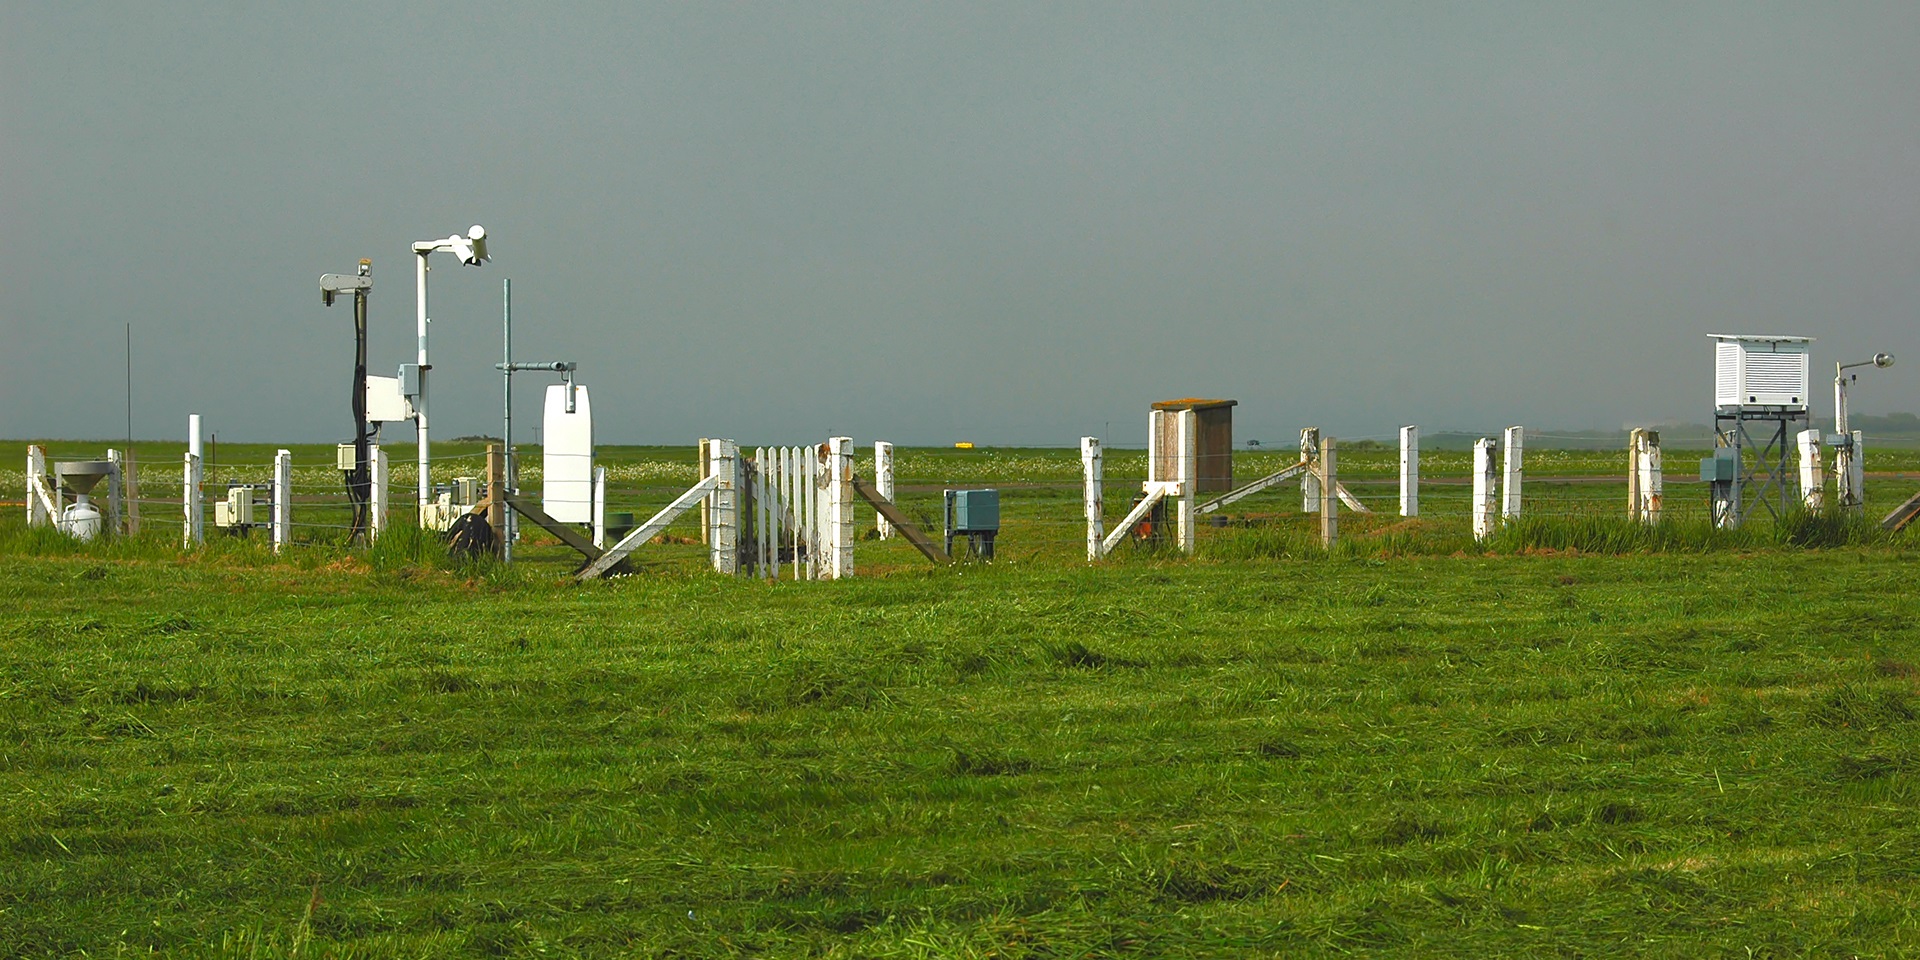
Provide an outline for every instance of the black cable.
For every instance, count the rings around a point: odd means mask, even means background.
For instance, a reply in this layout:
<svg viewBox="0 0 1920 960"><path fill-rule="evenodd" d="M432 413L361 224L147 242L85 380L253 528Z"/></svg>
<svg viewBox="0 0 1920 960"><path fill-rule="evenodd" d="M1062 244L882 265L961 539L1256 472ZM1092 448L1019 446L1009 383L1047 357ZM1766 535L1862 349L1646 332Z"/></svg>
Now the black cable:
<svg viewBox="0 0 1920 960"><path fill-rule="evenodd" d="M348 543L357 537L369 540L370 522L370 453L366 413L367 298L365 290L356 290L354 303L355 317L355 365L351 401L354 422L355 466L345 477L349 500L352 505L352 518L349 529Z"/></svg>

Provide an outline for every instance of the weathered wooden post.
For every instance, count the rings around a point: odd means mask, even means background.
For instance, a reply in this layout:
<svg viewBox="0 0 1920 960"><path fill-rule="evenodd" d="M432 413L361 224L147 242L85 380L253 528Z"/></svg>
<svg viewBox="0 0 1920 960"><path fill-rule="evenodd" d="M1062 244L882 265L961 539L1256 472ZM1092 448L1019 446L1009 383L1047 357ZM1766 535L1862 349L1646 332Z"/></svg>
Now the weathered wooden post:
<svg viewBox="0 0 1920 960"><path fill-rule="evenodd" d="M1338 490L1336 450L1335 437L1320 438L1315 430L1321 496L1319 496L1320 532L1323 547L1331 551L1338 540L1338 520L1339 498L1330 492Z"/></svg>
<svg viewBox="0 0 1920 960"><path fill-rule="evenodd" d="M279 555L290 542L291 530L290 512L292 479L291 472L291 450L281 449L276 452L273 465L271 537L274 552Z"/></svg>
<svg viewBox="0 0 1920 960"><path fill-rule="evenodd" d="M1198 473L1197 444L1198 425L1197 414L1194 410L1188 409L1175 412L1175 424L1178 446L1176 479L1179 484L1179 499L1176 506L1176 526L1178 546L1184 552L1192 555L1196 546L1195 513L1195 499L1199 482Z"/></svg>
<svg viewBox="0 0 1920 960"><path fill-rule="evenodd" d="M827 516L829 548L828 578L837 580L854 576L853 440L847 437L830 438L828 446L829 475Z"/></svg>
<svg viewBox="0 0 1920 960"><path fill-rule="evenodd" d="M1404 517L1418 517L1419 451L1418 426L1408 425L1400 428L1400 458L1399 463L1400 501L1400 515Z"/></svg>
<svg viewBox="0 0 1920 960"><path fill-rule="evenodd" d="M506 473L504 453L499 445L489 444L486 451L486 470L488 498L487 522L493 534L496 555L505 558L510 556L506 549L507 537Z"/></svg>
<svg viewBox="0 0 1920 960"><path fill-rule="evenodd" d="M1503 461L1502 504L1501 515L1503 522L1516 520L1521 516L1523 487L1523 427L1515 425L1505 429L1503 436Z"/></svg>
<svg viewBox="0 0 1920 960"><path fill-rule="evenodd" d="M711 505L708 514L707 537L711 562L717 572L731 575L737 572L738 494L737 446L730 440L708 440L705 445L709 455L707 476L715 478L716 486L709 500Z"/></svg>
<svg viewBox="0 0 1920 960"><path fill-rule="evenodd" d="M1479 438L1474 445L1474 469L1471 510L1473 535L1476 540L1485 540L1494 531L1497 494L1497 478L1494 452L1495 442L1492 438Z"/></svg>
<svg viewBox="0 0 1920 960"><path fill-rule="evenodd" d="M1812 512L1820 512L1824 505L1825 483L1821 433L1817 428L1797 432L1796 439L1802 506Z"/></svg>
<svg viewBox="0 0 1920 960"><path fill-rule="evenodd" d="M892 503L894 496L894 468L893 443L877 440L874 444L874 471L875 489L881 498ZM879 540L887 540L893 536L892 524L876 511L876 528Z"/></svg>
<svg viewBox="0 0 1920 960"><path fill-rule="evenodd" d="M1323 486L1319 469L1311 467L1301 473L1302 513L1313 514L1319 512ZM1300 450L1301 461L1310 465L1314 464L1319 456L1320 440L1320 430L1312 427L1301 430Z"/></svg>
<svg viewBox="0 0 1920 960"><path fill-rule="evenodd" d="M1103 516L1103 453L1100 439L1093 437L1082 437L1081 444L1084 483L1083 490L1083 510L1086 523L1087 545L1087 560L1092 561L1100 560L1103 555L1102 545L1105 535Z"/></svg>

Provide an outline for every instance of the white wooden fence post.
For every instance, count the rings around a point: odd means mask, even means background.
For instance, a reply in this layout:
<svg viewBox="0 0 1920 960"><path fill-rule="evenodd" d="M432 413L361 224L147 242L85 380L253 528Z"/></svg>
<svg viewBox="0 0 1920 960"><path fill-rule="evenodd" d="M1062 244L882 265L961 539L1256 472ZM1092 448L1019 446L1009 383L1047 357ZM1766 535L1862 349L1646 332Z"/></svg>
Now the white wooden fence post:
<svg viewBox="0 0 1920 960"><path fill-rule="evenodd" d="M830 468L828 520L830 547L829 580L846 578L854 576L854 545L853 440L848 437L833 437L829 442L829 458Z"/></svg>
<svg viewBox="0 0 1920 960"><path fill-rule="evenodd" d="M1176 527L1179 550L1192 555L1196 547L1195 510L1198 479L1197 474L1197 412L1191 409L1177 411L1175 426L1178 446L1176 479L1180 485L1179 499L1176 506Z"/></svg>
<svg viewBox="0 0 1920 960"><path fill-rule="evenodd" d="M271 538L274 552L279 555L290 542L291 526L290 508L291 502L291 451L286 449L276 451L273 467L272 495Z"/></svg>
<svg viewBox="0 0 1920 960"><path fill-rule="evenodd" d="M802 488L801 498L804 502L804 536L807 558L805 579L820 579L822 575L822 547L819 535L821 496L820 492L822 451L820 445L810 445L801 449L802 455L800 480Z"/></svg>
<svg viewBox="0 0 1920 960"><path fill-rule="evenodd" d="M711 458L710 445L712 441L707 438L700 438L697 444L696 457L698 468L698 479L703 480L711 474ZM701 501L700 510L700 533L702 544L708 543L712 525L711 512L714 497L710 495Z"/></svg>
<svg viewBox="0 0 1920 960"><path fill-rule="evenodd" d="M1320 475L1320 490L1319 503L1321 536L1323 547L1331 551L1338 542L1338 515L1340 498L1334 493L1339 489L1337 474L1336 441L1333 437L1316 437L1318 468Z"/></svg>
<svg viewBox="0 0 1920 960"><path fill-rule="evenodd" d="M746 475L753 480L753 497L749 497L753 506L753 576L767 576L774 566L774 559L768 555L768 542L776 549L780 549L780 538L769 532L774 529L774 474L767 471L774 463L771 450L764 447L753 447L753 470Z"/></svg>
<svg viewBox="0 0 1920 960"><path fill-rule="evenodd" d="M1501 517L1503 521L1512 521L1520 518L1522 511L1523 486L1524 430L1523 426L1511 426L1504 431L1503 439L1504 443Z"/></svg>
<svg viewBox="0 0 1920 960"><path fill-rule="evenodd" d="M189 452L184 455L183 482L183 545L189 547L204 542L203 521L203 509L200 500L201 494L203 465L199 455Z"/></svg>
<svg viewBox="0 0 1920 960"><path fill-rule="evenodd" d="M47 467L44 449L37 445L28 445L26 476L26 505L28 526L33 527L53 523L57 519L54 515L55 503L49 491L47 480Z"/></svg>
<svg viewBox="0 0 1920 960"><path fill-rule="evenodd" d="M1147 482L1151 483L1166 480L1165 472L1162 468L1162 459L1165 454L1162 442L1163 423L1166 411L1158 410L1150 410L1149 417L1147 467Z"/></svg>
<svg viewBox="0 0 1920 960"><path fill-rule="evenodd" d="M1418 427L1414 425L1400 427L1400 515L1404 517L1417 517L1419 512L1418 502L1419 468L1419 440Z"/></svg>
<svg viewBox="0 0 1920 960"><path fill-rule="evenodd" d="M372 445L369 450L370 485L369 524L369 540L377 540L388 525L388 499L389 475L386 454L378 445Z"/></svg>
<svg viewBox="0 0 1920 960"><path fill-rule="evenodd" d="M737 445L731 440L715 439L708 441L709 465L708 474L716 479L717 485L710 499L708 543L712 565L718 573L736 574L738 563L738 492Z"/></svg>
<svg viewBox="0 0 1920 960"><path fill-rule="evenodd" d="M1301 473L1302 513L1313 514L1320 512L1320 504L1322 497L1322 482L1317 469L1311 468ZM1304 428L1301 432L1300 450L1302 462L1311 464L1317 461L1320 444L1320 433L1318 428Z"/></svg>
<svg viewBox="0 0 1920 960"><path fill-rule="evenodd" d="M1474 470L1472 494L1472 532L1476 540L1485 540L1494 530L1497 493L1497 478L1494 452L1495 442L1492 438L1479 438L1474 445Z"/></svg>
<svg viewBox="0 0 1920 960"><path fill-rule="evenodd" d="M1098 561L1104 554L1101 547L1105 536L1103 517L1103 454L1100 439L1093 437L1083 437L1081 443L1084 485L1083 490L1083 504L1086 523L1088 561Z"/></svg>
<svg viewBox="0 0 1920 960"><path fill-rule="evenodd" d="M1637 427L1630 432L1629 463L1629 518L1650 525L1657 524L1660 520L1663 482L1659 434L1655 431Z"/></svg>
<svg viewBox="0 0 1920 960"><path fill-rule="evenodd" d="M595 546L604 550L606 546L606 504L607 468L603 466L596 466L593 474L592 489L593 541Z"/></svg>
<svg viewBox="0 0 1920 960"><path fill-rule="evenodd" d="M877 440L874 444L874 483L876 491L882 499L892 502L894 495L894 468L893 443ZM879 539L886 540L892 538L893 532L890 522L876 511L876 528Z"/></svg>
<svg viewBox="0 0 1920 960"><path fill-rule="evenodd" d="M793 450L785 446L777 448L778 487L782 513L782 533L791 532L785 537L786 544L791 550L793 579L799 580L801 563L800 540L800 507L793 480L794 470ZM778 550L776 548L776 578L779 570Z"/></svg>
<svg viewBox="0 0 1920 960"><path fill-rule="evenodd" d="M1835 450L1832 481L1833 491L1832 504L1835 509L1850 509L1857 501L1858 495L1852 488L1854 451L1848 446L1844 445ZM1840 435L1843 443L1848 439L1845 435Z"/></svg>
<svg viewBox="0 0 1920 960"><path fill-rule="evenodd" d="M1799 432L1796 436L1802 506L1807 510L1818 513L1823 507L1825 488L1823 453L1821 447L1821 432L1817 429L1807 429Z"/></svg>
<svg viewBox="0 0 1920 960"><path fill-rule="evenodd" d="M1642 510L1643 498L1640 485L1644 428L1633 428L1629 431L1628 444L1627 481L1628 486L1627 503L1629 520L1642 520Z"/></svg>
<svg viewBox="0 0 1920 960"><path fill-rule="evenodd" d="M203 469L203 446L202 420L200 414L189 414L189 448L186 455L183 483L183 543L188 547L204 542L204 505L202 501Z"/></svg>
<svg viewBox="0 0 1920 960"><path fill-rule="evenodd" d="M1849 493L1851 505L1856 508L1864 508L1865 499L1864 482L1864 432L1856 430L1851 432L1851 456L1849 460Z"/></svg>
<svg viewBox="0 0 1920 960"><path fill-rule="evenodd" d="M124 474L124 459L121 451L110 448L107 452L107 458L110 465L109 474L106 480L108 487L106 492L107 508L107 520L105 529L114 537L123 534L122 522L125 515L124 510L123 480Z"/></svg>
<svg viewBox="0 0 1920 960"><path fill-rule="evenodd" d="M126 506L125 521L127 535L136 536L140 533L141 524L138 467L137 457L134 450L130 448L123 453L120 482Z"/></svg>

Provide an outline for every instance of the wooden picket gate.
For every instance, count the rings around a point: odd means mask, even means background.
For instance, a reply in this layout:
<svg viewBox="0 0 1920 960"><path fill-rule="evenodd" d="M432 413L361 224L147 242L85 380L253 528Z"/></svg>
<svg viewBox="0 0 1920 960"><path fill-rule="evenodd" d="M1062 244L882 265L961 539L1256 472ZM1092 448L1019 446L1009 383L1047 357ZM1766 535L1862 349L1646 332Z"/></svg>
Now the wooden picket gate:
<svg viewBox="0 0 1920 960"><path fill-rule="evenodd" d="M736 572L772 579L812 580L835 579L852 575L853 507L851 440L836 438L816 446L756 447L753 456L740 462L741 473Z"/></svg>

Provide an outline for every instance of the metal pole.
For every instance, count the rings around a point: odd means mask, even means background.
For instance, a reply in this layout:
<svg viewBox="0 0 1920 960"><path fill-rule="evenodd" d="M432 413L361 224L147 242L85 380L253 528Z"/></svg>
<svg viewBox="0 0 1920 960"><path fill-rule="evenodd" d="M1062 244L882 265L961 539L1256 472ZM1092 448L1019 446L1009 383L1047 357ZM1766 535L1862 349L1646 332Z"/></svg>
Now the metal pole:
<svg viewBox="0 0 1920 960"><path fill-rule="evenodd" d="M1848 432L1848 417L1845 378L1842 365L1837 363L1834 384L1834 391L1836 414L1836 433L1845 436Z"/></svg>
<svg viewBox="0 0 1920 960"><path fill-rule="evenodd" d="M503 426L502 451L505 459L503 488L517 494L517 474L512 437L512 403L511 382L512 372L511 349L511 278L503 278ZM515 512L509 509L505 514L501 551L502 560L509 563L512 559L512 547L517 527Z"/></svg>
<svg viewBox="0 0 1920 960"><path fill-rule="evenodd" d="M419 519L424 520L431 491L429 467L430 453L428 419L427 388L429 373L428 344L428 251L416 251L418 363L419 391L414 404L417 435L418 461L417 505Z"/></svg>

